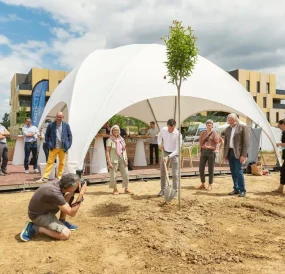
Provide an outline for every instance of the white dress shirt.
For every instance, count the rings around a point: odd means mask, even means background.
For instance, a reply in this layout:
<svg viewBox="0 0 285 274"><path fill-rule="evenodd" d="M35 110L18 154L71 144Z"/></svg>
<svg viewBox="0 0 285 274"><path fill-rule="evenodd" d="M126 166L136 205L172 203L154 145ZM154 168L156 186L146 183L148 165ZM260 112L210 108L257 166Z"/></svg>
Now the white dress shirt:
<svg viewBox="0 0 285 274"><path fill-rule="evenodd" d="M0 124L0 135L6 132L7 130L4 126ZM1 138L0 143L6 144L7 143L6 138L2 139Z"/></svg>
<svg viewBox="0 0 285 274"><path fill-rule="evenodd" d="M169 158L171 158L178 155L179 151L178 144L178 140L179 132L176 128L171 134L168 130L168 127L163 127L160 132L158 136L158 145L162 145L162 141L163 142L163 146L165 151L170 152ZM182 146L182 136L180 133L180 136L181 144Z"/></svg>
<svg viewBox="0 0 285 274"><path fill-rule="evenodd" d="M232 126L231 136L230 139L230 143L229 148L234 148L233 140L237 126L236 124L233 128Z"/></svg>
<svg viewBox="0 0 285 274"><path fill-rule="evenodd" d="M28 127L25 125L22 129L22 130L24 137L24 142L33 142L37 141L38 135L39 137L39 132L37 127L36 126L32 126ZM35 135L32 137L30 137L26 135L30 134L32 133Z"/></svg>

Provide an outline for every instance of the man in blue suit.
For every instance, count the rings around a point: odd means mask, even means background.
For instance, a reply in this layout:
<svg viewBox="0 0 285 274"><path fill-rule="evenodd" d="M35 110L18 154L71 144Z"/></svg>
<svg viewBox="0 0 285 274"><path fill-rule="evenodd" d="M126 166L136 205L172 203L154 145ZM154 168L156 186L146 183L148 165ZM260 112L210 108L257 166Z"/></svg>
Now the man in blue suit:
<svg viewBox="0 0 285 274"><path fill-rule="evenodd" d="M58 155L59 159L59 164L57 174L57 179L61 179L62 174L64 170L64 166L66 158L66 153L72 144L72 135L69 124L62 121L64 117L63 112L58 112L56 116L56 120L48 125L45 136L45 141L48 146L50 151L46 167L43 176L37 183L47 182L55 160Z"/></svg>

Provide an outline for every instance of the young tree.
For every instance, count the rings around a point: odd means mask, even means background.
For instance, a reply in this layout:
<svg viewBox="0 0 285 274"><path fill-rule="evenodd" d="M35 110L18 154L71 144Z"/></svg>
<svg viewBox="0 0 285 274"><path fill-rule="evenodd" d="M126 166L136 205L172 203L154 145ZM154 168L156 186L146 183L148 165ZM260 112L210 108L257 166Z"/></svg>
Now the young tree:
<svg viewBox="0 0 285 274"><path fill-rule="evenodd" d="M194 35L191 27L184 28L182 25L182 22L175 20L170 28L168 35L162 38L166 45L167 57L167 61L164 62L166 65L168 71L169 83L175 84L177 88L178 114L178 125L179 133L181 132L180 109L180 98L182 82L186 80L190 77L194 69L195 65L197 61L198 53L198 48L196 43L197 39ZM179 209L181 209L181 172L180 168L181 160L181 153L179 149L179 159L178 163L179 177L178 201ZM179 147L181 146L181 142L179 137Z"/></svg>

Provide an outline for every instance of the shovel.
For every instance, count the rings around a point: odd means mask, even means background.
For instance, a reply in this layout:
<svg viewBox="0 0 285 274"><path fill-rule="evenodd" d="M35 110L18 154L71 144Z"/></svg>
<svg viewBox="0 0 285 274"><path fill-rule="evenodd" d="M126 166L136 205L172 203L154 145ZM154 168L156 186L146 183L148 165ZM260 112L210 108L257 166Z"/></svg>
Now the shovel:
<svg viewBox="0 0 285 274"><path fill-rule="evenodd" d="M165 162L162 157L162 160L164 164L166 174L166 178L167 182L166 186L164 190L164 198L166 203L170 203L172 199L173 199L176 194L176 190L174 189L173 188L171 184L170 183L167 167Z"/></svg>

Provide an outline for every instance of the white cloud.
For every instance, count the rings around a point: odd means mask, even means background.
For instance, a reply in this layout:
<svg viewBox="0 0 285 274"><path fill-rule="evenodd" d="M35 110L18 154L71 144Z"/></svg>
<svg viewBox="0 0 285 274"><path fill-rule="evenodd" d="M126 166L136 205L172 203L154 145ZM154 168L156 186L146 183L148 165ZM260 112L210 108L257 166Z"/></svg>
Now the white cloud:
<svg viewBox="0 0 285 274"><path fill-rule="evenodd" d="M6 16L0 16L0 23L3 23L17 21L27 21L24 19L19 17L15 14L9 14Z"/></svg>
<svg viewBox="0 0 285 274"><path fill-rule="evenodd" d="M5 36L0 34L0 45L9 45L10 43L9 39Z"/></svg>
<svg viewBox="0 0 285 274"><path fill-rule="evenodd" d="M41 26L48 27L50 26L50 24L43 21L41 21L40 24Z"/></svg>
<svg viewBox="0 0 285 274"><path fill-rule="evenodd" d="M37 41L27 41L27 43L16 44L12 44L6 36L0 35L0 45L2 40L11 49L11 53L7 55L0 55L0 118L6 112L10 112L9 100L10 96L10 83L14 74L17 73L27 73L33 67L42 67L44 62L43 58L47 52L49 52L47 44L43 42Z"/></svg>

